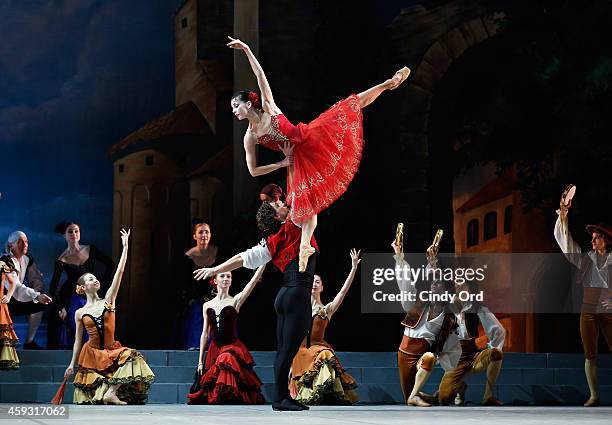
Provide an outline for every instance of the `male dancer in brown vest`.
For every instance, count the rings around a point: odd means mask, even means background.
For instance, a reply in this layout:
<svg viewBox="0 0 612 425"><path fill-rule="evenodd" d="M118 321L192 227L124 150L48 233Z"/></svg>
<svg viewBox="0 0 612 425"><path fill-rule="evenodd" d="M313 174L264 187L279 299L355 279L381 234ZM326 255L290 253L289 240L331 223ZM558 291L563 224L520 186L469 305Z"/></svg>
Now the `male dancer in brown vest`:
<svg viewBox="0 0 612 425"><path fill-rule="evenodd" d="M502 403L494 397L492 391L501 369L503 356L502 349L504 345L506 333L503 327L492 312L479 301L465 305L456 315L458 323L458 334L462 350L459 362L455 368L446 370L439 387L437 400L440 405L448 405L452 400L457 405L463 404L465 392L467 385L463 380L468 373L486 371L486 384L482 404L486 406L500 406ZM481 323L489 340L488 348L481 350L477 349L475 340L478 335L478 327ZM465 286L457 287L457 291L466 290ZM470 284L473 294L474 292L474 284Z"/></svg>
<svg viewBox="0 0 612 425"><path fill-rule="evenodd" d="M396 276L400 292L404 294L414 294L414 301L402 296L402 307L407 313L401 325L405 326L404 334L398 350L398 364L401 387L405 402L409 405L424 407L432 406L419 396L419 392L427 380L437 360L448 368L452 368L456 365L460 355L460 348L455 331L457 326L455 316L447 303L426 301L422 301L417 288L418 282L411 281L406 274L400 271ZM452 291L452 283L430 279L430 286L426 289L437 295ZM408 267L400 248L393 241L392 246L395 252L396 270ZM437 268L437 249L432 247L427 250L428 270Z"/></svg>
<svg viewBox="0 0 612 425"><path fill-rule="evenodd" d="M580 331L585 357L585 373L590 392L590 396L583 406L591 407L599 405L597 370L597 350L599 333L602 332L610 350L612 350L612 291L610 287L612 280L612 227L605 224L587 225L587 231L591 236L592 250L583 255L580 247L573 239L568 227L568 213L571 206L571 200L565 201L565 193L561 200L554 232L555 239L568 260L578 268L581 282L583 286L583 296L580 319Z"/></svg>

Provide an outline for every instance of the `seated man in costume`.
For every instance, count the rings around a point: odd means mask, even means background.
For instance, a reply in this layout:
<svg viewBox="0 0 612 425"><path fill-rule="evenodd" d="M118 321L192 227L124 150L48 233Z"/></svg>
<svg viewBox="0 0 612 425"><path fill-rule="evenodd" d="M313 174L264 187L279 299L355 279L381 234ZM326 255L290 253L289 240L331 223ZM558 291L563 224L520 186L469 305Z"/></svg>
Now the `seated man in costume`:
<svg viewBox="0 0 612 425"><path fill-rule="evenodd" d="M425 274L427 282L415 282L410 279L408 274L400 271L409 266L405 260L400 246L394 241L392 245L395 253L396 271L396 277L400 292L404 294L414 294L410 298L402 297L401 305L407 314L401 323L405 327L403 337L398 350L398 364L401 388L406 404L421 407L429 407L433 404L425 402L419 393L429 377L437 360L446 368L451 369L455 367L460 356L460 348L455 329L457 328L456 317L451 306L447 302L431 301L423 301L419 293L425 291L438 295L453 291L452 283L428 278L432 275L428 272L437 268L437 247L435 243L427 249L427 259L428 263Z"/></svg>
<svg viewBox="0 0 612 425"><path fill-rule="evenodd" d="M2 255L3 262L11 262L17 274L18 281L13 296L8 306L12 317L23 315L28 315L28 332L23 347L25 349L41 349L34 340L36 333L41 322L45 305L50 303L51 299L48 295L44 294L44 284L42 274L39 269L33 258L28 252L29 246L29 242L25 233L21 231L15 231L8 236L6 247L6 252Z"/></svg>
<svg viewBox="0 0 612 425"><path fill-rule="evenodd" d="M426 394L419 394L423 399L433 404L447 405L454 401L455 406L464 404L467 385L463 380L467 375L474 372L486 372L486 382L482 405L487 406L499 406L503 404L493 396L493 388L501 370L503 355L502 351L506 335L504 328L492 312L480 302L473 302L463 305L457 304L458 310L456 315L458 324L458 335L461 346L461 356L456 367L452 369L445 369L445 373L440 383L439 390L433 397ZM479 350L476 345L479 324L481 324L489 341L486 349ZM476 292L475 283L471 282L467 284L472 294ZM468 290L464 285L456 285L457 293Z"/></svg>

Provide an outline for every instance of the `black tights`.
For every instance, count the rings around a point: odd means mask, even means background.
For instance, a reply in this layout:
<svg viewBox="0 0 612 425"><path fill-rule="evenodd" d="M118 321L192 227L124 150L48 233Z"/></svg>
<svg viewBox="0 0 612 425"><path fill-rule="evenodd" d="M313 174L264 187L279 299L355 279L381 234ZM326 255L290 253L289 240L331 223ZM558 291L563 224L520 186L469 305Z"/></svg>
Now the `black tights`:
<svg viewBox="0 0 612 425"><path fill-rule="evenodd" d="M288 377L291 364L304 338L308 334L311 322L311 304L310 299L316 261L314 253L309 259L306 272L299 274L297 259L290 263L286 268L283 275L284 286L279 290L274 304L277 317L277 352L275 360L275 382L274 401L279 403L282 399L290 398L288 387Z"/></svg>

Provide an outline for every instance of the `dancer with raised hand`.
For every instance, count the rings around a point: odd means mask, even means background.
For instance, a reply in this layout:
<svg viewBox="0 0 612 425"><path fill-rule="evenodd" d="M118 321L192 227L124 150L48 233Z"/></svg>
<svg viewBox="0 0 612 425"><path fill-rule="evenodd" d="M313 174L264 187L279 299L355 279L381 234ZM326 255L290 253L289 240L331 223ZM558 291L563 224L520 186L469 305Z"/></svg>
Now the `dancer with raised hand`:
<svg viewBox="0 0 612 425"><path fill-rule="evenodd" d="M431 404L423 399L420 392L430 375L436 362L440 363L446 371L455 368L461 355L461 349L455 330L457 326L457 319L449 303L425 301L420 297L418 293L430 291L433 295L441 295L446 292L453 293L454 289L452 284L443 280L438 280L431 276L429 270L438 268L438 250L435 241L440 239L436 236L434 243L426 250L427 264L424 282L415 282L405 273L396 273L396 278L399 290L405 294L413 294L412 297L402 298L401 303L407 314L401 323L404 327L404 334L398 350L398 365L401 388L406 405L421 407L431 407ZM410 267L404 258L401 246L394 241L392 245L396 265L396 269ZM419 283L429 283L427 288Z"/></svg>
<svg viewBox="0 0 612 425"><path fill-rule="evenodd" d="M104 298L100 298L97 293L100 288L100 282L92 273L86 273L77 280L77 292L86 295L87 303L75 312L76 330L72 359L65 372L65 380L72 374L78 359L79 368L74 379L74 404L142 404L146 402L149 388L154 379L154 375L142 355L138 351L122 346L115 338L115 302L127 260L130 230L126 231L122 229L121 234L123 249L113 281ZM82 343L82 332L84 326L89 336L89 341Z"/></svg>
<svg viewBox="0 0 612 425"><path fill-rule="evenodd" d="M583 253L581 248L574 240L569 230L568 217L572 202L571 199L575 192L575 186L570 185L562 195L557 219L554 230L554 236L560 248L570 262L578 268L580 281L583 287L583 297L580 318L580 332L585 358L584 370L590 393L589 399L583 405L587 407L600 406L598 379L598 368L597 363L599 334L602 333L610 350L612 350L612 291L610 287L610 269L612 265L612 227L603 223L587 225L586 230L591 236L591 250L587 253Z"/></svg>
<svg viewBox="0 0 612 425"><path fill-rule="evenodd" d="M308 410L308 407L292 399L289 394L288 379L291 363L310 327L311 311L310 299L317 254L313 255L308 258L306 271L298 273L298 259L301 229L288 218L289 210L280 199L272 202L263 202L257 213L258 226L266 238L257 245L232 257L223 263L213 267L199 269L194 272L196 279L204 279L220 273L234 270L241 267L255 269L271 261L283 274L283 283L276 297L274 305L277 316L277 350L274 367L275 382L272 406L273 410L290 411ZM313 246L317 246L313 236L310 241Z"/></svg>
<svg viewBox="0 0 612 425"><path fill-rule="evenodd" d="M262 99L254 91L239 91L231 99L232 112L240 120L248 119L249 126L244 138L247 166L252 176L262 175L288 166L287 191L287 203L291 208L292 220L302 226L299 259L299 272L306 270L308 257L316 251L309 243L317 224L317 214L327 208L346 191L358 168L361 158L363 147L362 109L370 104L386 90L393 90L406 80L411 72L407 66L396 72L393 77L358 94L354 94L336 103L310 123L293 125L284 115L276 104L269 84L261 66L247 44L230 36L227 47L244 51L257 80ZM284 152L285 160L273 164L258 166L256 159L256 144Z"/></svg>
<svg viewBox="0 0 612 425"><path fill-rule="evenodd" d="M343 285L332 301L326 304L322 304L323 281L319 275L314 276L311 299L312 313L312 321L310 337L304 339L300 348L292 363L291 370L290 391L296 400L307 405L320 404L354 404L358 399L355 389L357 385L355 379L345 371L330 344L325 341L325 333L333 315L338 311L354 279L360 260L360 252L352 248L350 252L351 264L351 269Z"/></svg>
<svg viewBox="0 0 612 425"><path fill-rule="evenodd" d="M189 404L263 404L265 400L261 392L262 383L252 368L255 364L251 354L241 340L237 336L237 322L240 309L262 277L266 265L262 265L256 271L252 278L236 296L231 296L229 292L232 282L232 272L219 273L213 277L217 291L217 296L203 304L203 328L201 336L198 370L200 376L198 390L187 395Z"/></svg>

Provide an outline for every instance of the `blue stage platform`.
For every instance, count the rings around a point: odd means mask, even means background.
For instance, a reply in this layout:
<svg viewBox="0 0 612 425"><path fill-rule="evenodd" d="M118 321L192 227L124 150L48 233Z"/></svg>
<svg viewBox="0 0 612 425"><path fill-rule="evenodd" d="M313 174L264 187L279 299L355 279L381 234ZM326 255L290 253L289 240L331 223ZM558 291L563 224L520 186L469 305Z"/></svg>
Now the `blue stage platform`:
<svg viewBox="0 0 612 425"><path fill-rule="evenodd" d="M538 354L505 353L504 365L495 389L495 395L506 404L519 405L580 405L587 399L588 391L583 369L584 360L581 354L542 353ZM71 357L71 351L24 350L19 352L21 363L21 370L0 373L0 402L49 402L62 380L64 371ZM358 391L361 403L374 404L402 403L397 370L395 352L338 352L338 356L349 373L354 376L359 385ZM155 350L143 352L156 375L156 380L151 389L150 402L171 404L185 403L187 391L193 379L198 352ZM270 400L272 385L274 352L253 352L257 373L264 383L264 395ZM600 394L603 404L612 405L612 355L602 355L599 360L599 374ZM466 396L468 402L478 404L482 397L485 374L475 374L467 378L468 388ZM430 392L434 391L442 375L442 370L437 366L424 390ZM72 401L72 386L66 390L66 402Z"/></svg>

